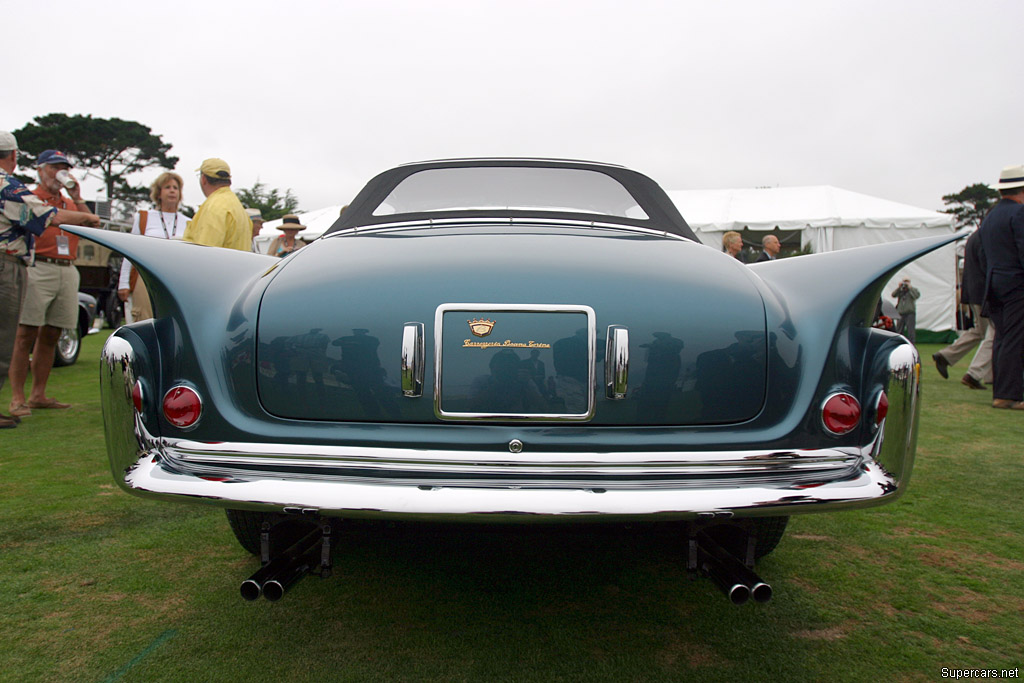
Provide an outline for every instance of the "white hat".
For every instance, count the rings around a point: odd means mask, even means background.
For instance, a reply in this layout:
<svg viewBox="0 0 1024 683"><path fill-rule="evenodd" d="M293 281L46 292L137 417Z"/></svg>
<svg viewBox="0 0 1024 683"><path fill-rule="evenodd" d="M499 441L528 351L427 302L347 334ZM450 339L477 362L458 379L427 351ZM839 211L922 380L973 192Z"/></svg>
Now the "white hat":
<svg viewBox="0 0 1024 683"><path fill-rule="evenodd" d="M19 149L16 138L12 133L5 131L0 131L0 152L14 151Z"/></svg>
<svg viewBox="0 0 1024 683"><path fill-rule="evenodd" d="M1003 190L1020 187L1024 187L1024 165L1017 165L1004 167L1000 174L999 180L994 188L998 190Z"/></svg>

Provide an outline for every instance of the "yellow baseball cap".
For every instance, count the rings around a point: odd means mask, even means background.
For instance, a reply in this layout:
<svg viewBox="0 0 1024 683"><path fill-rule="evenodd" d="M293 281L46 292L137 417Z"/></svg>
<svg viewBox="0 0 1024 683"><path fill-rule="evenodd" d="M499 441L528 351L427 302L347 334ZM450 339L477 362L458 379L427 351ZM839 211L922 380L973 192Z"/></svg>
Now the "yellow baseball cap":
<svg viewBox="0 0 1024 683"><path fill-rule="evenodd" d="M211 178L223 180L230 180L231 176L230 172L230 168L226 161L218 158L210 158L203 161L200 167L196 170L200 172L204 175Z"/></svg>

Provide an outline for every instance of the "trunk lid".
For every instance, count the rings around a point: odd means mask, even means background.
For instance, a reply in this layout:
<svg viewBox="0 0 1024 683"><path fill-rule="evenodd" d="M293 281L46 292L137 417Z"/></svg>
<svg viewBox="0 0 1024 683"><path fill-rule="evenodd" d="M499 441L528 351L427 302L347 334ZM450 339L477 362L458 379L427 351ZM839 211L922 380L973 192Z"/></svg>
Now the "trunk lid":
<svg viewBox="0 0 1024 683"><path fill-rule="evenodd" d="M752 276L742 264L704 245L658 235L597 228L525 227L503 225L348 233L325 238L283 261L264 293L259 311L256 385L262 406L274 416L303 420L428 423L479 420L559 420L611 425L698 425L739 422L752 418L762 409L765 394L767 346L764 305ZM605 356L609 325L628 329L629 372L626 396L616 401L605 397ZM423 324L423 395L406 397L400 384L406 323Z"/></svg>

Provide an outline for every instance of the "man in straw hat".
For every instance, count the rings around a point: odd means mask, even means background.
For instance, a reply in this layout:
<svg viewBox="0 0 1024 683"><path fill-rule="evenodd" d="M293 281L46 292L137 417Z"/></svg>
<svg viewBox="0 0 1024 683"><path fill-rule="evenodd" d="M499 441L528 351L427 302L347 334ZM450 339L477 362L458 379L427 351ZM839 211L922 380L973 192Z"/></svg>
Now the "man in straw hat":
<svg viewBox="0 0 1024 683"><path fill-rule="evenodd" d="M246 208L245 210L251 221L252 225L252 243L251 250L255 253L259 253L259 250L257 246L256 239L260 234L264 222L260 210L255 208Z"/></svg>
<svg viewBox="0 0 1024 683"><path fill-rule="evenodd" d="M1004 167L996 187L1002 196L983 221L979 230L986 276L984 302L996 331L993 347L993 408L1024 410L1024 165Z"/></svg>
<svg viewBox="0 0 1024 683"><path fill-rule="evenodd" d="M252 251L252 223L239 199L230 188L231 182L231 173L228 165L223 159L211 158L205 160L197 170L200 174L200 187L206 199L200 207L186 229L183 237L184 241L210 246L229 248L244 251Z"/></svg>

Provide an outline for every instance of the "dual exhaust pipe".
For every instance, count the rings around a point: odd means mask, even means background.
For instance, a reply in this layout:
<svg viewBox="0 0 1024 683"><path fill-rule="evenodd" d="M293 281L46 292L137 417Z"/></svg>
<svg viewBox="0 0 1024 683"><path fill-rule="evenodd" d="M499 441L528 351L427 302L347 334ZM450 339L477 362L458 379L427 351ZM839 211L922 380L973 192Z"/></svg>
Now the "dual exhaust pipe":
<svg viewBox="0 0 1024 683"><path fill-rule="evenodd" d="M701 572L710 578L723 594L735 605L742 605L752 598L756 602L765 603L771 600L773 593L772 587L766 583L752 570L703 531L697 534L698 565Z"/></svg>
<svg viewBox="0 0 1024 683"><path fill-rule="evenodd" d="M323 529L317 527L297 541L283 553L265 564L241 584L240 591L242 598L248 601L254 601L262 596L272 603L280 600L295 584L319 565L324 554L325 542L329 554L329 542Z"/></svg>
<svg viewBox="0 0 1024 683"><path fill-rule="evenodd" d="M314 528L296 541L285 551L267 562L240 585L240 594L244 600L253 601L263 597L272 602L278 601L301 579L318 568L322 578L330 574L330 524ZM691 540L691 570L695 569L712 580L718 589L735 605L741 605L752 599L756 602L765 603L771 600L774 590L752 570L705 532L700 530ZM269 531L264 529L264 558L269 557Z"/></svg>

